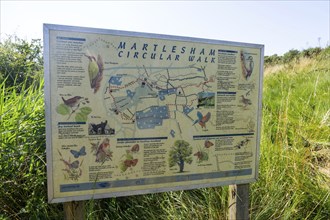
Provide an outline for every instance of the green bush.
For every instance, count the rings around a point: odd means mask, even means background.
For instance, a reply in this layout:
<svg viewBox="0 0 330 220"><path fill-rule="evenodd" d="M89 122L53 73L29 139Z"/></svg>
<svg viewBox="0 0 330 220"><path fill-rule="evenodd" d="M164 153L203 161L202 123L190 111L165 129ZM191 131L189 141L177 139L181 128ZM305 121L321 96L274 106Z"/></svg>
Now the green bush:
<svg viewBox="0 0 330 220"><path fill-rule="evenodd" d="M42 48L40 40L33 40L30 42L14 37L6 40L2 43L0 43L0 82L5 82L5 87L10 87L16 85L23 85L27 88L32 84L39 81L40 76L43 74L43 67ZM16 88L20 91L19 87Z"/></svg>
<svg viewBox="0 0 330 220"><path fill-rule="evenodd" d="M265 66L280 64L282 61L282 57L277 55L278 54L275 54L271 56L265 56L264 59Z"/></svg>
<svg viewBox="0 0 330 220"><path fill-rule="evenodd" d="M321 53L322 49L319 47L314 47L316 48L312 48L306 49L301 52L302 56L307 58L311 58L315 57Z"/></svg>
<svg viewBox="0 0 330 220"><path fill-rule="evenodd" d="M293 49L287 52L283 55L283 63L286 64L287 64L292 61L297 61L299 58L299 54L301 53L297 50Z"/></svg>
<svg viewBox="0 0 330 220"><path fill-rule="evenodd" d="M265 56L264 59L264 64L266 67L275 65L280 64L288 64L292 62L297 62L299 61L301 57L309 58L313 58L317 59L321 57L318 55L325 54L329 54L327 51L330 47L327 47L323 49L319 47L314 47L316 48L309 48L302 51L297 50L293 49L287 52L282 56L280 56L276 54L269 56Z"/></svg>

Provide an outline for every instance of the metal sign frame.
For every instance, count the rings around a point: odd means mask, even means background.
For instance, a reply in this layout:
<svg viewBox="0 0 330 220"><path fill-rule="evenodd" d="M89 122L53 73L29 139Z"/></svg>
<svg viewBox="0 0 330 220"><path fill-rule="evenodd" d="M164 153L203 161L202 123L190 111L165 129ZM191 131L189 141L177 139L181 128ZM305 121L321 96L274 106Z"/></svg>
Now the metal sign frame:
<svg viewBox="0 0 330 220"><path fill-rule="evenodd" d="M133 32L92 28L79 27L49 24L44 24L44 59L45 81L46 130L47 158L47 175L48 197L50 203L64 202L82 200L106 198L111 197L124 196L180 190L219 186L235 184L242 184L256 181L258 176L259 158L259 149L261 125L263 67L264 46L259 44L255 44L215 40L198 38L175 36L157 34ZM60 84L58 79L60 68L70 68L64 63L61 67L59 64L64 58L60 58L59 52L64 56L68 56L70 52L76 49L72 46L71 50L63 49L58 49L62 46L66 46L70 47L71 43L63 42L72 40L71 42L79 44L80 40L84 44L88 44L93 37L102 40L107 47L115 47L123 49L122 56L130 56L132 60L135 54L127 55L130 50L136 50L137 45L127 43L126 47L122 44L105 42L109 39L125 39L129 40L136 39L145 39L145 44L140 44L140 54L134 58L140 57L143 64L143 46L147 52L146 45L149 44L149 52L151 49L151 42L166 42L163 44L170 42L171 46L164 49L158 48L158 52L162 50L167 54L180 55L185 49L181 45L181 52L176 45L193 44L198 49L199 45L206 48L211 47L216 49L217 54L213 54L212 49L209 53L217 59L213 59L214 65L220 66L219 60L226 59L228 63L223 66L224 68L228 68L229 74L244 71L243 68L249 69L240 64L232 64L234 56L237 60L245 54L241 51L253 51L254 62L258 64L254 70L255 80L252 87L251 84L245 85L241 84L241 91L254 93L254 101L252 105L255 107L252 125L254 127L253 131L240 132L236 134L227 132L222 133L206 132L202 125L201 118L208 116L197 113L198 118L194 124L189 125L193 129L203 131L202 135L194 135L192 140L201 142L211 140L215 145L215 139L221 139L230 135L232 144L229 147L234 154L237 151L244 152L240 150L250 141L254 144L250 147L253 154L249 169L238 169L229 171L213 172L202 174L191 172L190 174L173 172L172 175L162 177L158 175L157 179L142 177L134 178L126 182L118 177L117 180L110 180L106 178L102 181L85 181L82 183L76 180L68 180L66 184L59 185L56 181L62 177L57 173L55 177L55 169L61 170L66 175L64 170L74 168L78 170L78 166L86 166L87 160L78 160L84 155L89 154L88 147L82 149L76 145L68 146L64 144L67 136L60 136L60 133L71 131L64 129L66 125L73 126L71 122L62 123L61 120L53 120L62 116L57 113L60 105L65 111L69 110L73 114L78 114L64 103L54 102L54 96L60 97L60 96L59 92L64 93L66 87L70 89L70 86ZM227 95L231 96L232 103L239 103L241 109L248 111L250 103L244 104L244 98L247 100L246 96L241 98L230 88L226 91L221 92L221 89L217 88L216 99L219 95L223 101ZM88 64L87 57L91 63L93 59L84 53L79 59L85 59L86 61L80 69L78 68L77 72L86 72L83 79L78 82L82 85L84 81L88 81ZM129 137L116 137L116 143L129 143L130 140L138 140L139 137ZM82 125L77 122L76 125L81 129L76 132L82 134L87 130L87 123ZM244 171L241 170L249 170L242 178L237 178L236 174ZM198 151L196 157L192 157L195 163L203 163L199 158ZM82 135L84 142L91 142L88 134ZM111 191L116 184L125 186L116 191ZM191 116L195 116L196 112L200 111L196 106L188 111L195 111ZM242 139L238 143L236 137L245 137L247 136L251 139ZM206 55L205 49L200 49L199 54ZM220 77L214 72L218 83L221 81ZM194 67L196 71L203 72L202 68ZM117 61L121 59L117 49ZM180 66L181 62L180 60L173 65ZM70 97L68 95L61 97L64 101L64 97L68 100ZM179 57L171 56L172 61L177 58L179 60ZM81 167L80 169L91 169L91 167ZM168 170L168 160L164 160ZM141 126L140 129L152 130ZM117 77L113 83L119 83ZM62 156L64 152L68 153L66 157ZM222 145L220 143L217 150L221 149ZM106 61L109 65L113 65L110 61ZM77 191L69 191L76 187ZM127 165L132 169L133 164ZM67 195L65 190L70 188ZM78 158L75 165L74 162L75 158ZM107 163L104 160L101 166ZM81 90L78 94L86 92ZM74 88L79 90L79 85ZM239 158L239 153L234 158ZM229 81L229 87L233 83ZM133 188L138 184L139 188ZM76 74L74 69L72 75ZM191 114L185 111L186 115ZM170 89L166 91L170 94ZM216 108L215 103L212 108ZM76 140L71 135L71 139ZM235 146L237 150L232 150ZM169 155L168 150L165 155ZM245 157L242 153L240 157ZM84 174L89 172L84 170ZM143 183L147 183L145 188ZM88 190L83 190L86 186ZM61 143L60 147L56 144ZM241 65L242 69L238 70ZM160 96L159 90L157 95ZM110 116L107 121L111 120ZM81 47L77 49L81 51ZM233 68L229 68L231 64ZM217 67L218 71L221 67ZM109 80L109 88L110 86L110 78ZM162 138L158 141L162 142ZM244 162L245 159L240 159ZM244 89L245 87L250 89Z"/></svg>

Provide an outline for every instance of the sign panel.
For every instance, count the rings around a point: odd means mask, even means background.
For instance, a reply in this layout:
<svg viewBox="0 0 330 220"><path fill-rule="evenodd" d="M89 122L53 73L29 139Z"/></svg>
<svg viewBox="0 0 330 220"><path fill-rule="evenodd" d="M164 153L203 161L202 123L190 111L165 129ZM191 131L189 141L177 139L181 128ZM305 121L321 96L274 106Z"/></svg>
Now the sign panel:
<svg viewBox="0 0 330 220"><path fill-rule="evenodd" d="M47 159L48 195L50 203L130 195L252 182L257 179L260 129L263 53L263 45L173 36L45 24L44 28Z"/></svg>

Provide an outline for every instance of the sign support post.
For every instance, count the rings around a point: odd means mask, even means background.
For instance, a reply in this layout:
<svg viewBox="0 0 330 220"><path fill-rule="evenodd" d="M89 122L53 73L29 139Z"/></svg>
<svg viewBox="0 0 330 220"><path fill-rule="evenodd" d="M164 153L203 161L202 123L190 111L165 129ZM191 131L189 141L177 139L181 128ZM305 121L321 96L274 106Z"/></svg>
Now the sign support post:
<svg viewBox="0 0 330 220"><path fill-rule="evenodd" d="M84 201L73 201L71 202L67 202L63 203L64 211L64 219L67 220L81 220L85 219Z"/></svg>
<svg viewBox="0 0 330 220"><path fill-rule="evenodd" d="M228 219L233 220L248 220L249 218L249 184L239 184L237 185L230 185L229 188L229 202Z"/></svg>

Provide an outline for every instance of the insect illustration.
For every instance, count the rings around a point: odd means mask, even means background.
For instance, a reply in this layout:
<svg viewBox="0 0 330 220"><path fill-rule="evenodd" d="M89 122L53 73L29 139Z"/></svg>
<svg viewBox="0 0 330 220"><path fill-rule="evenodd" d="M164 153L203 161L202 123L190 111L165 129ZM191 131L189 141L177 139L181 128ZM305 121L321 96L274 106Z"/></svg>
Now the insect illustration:
<svg viewBox="0 0 330 220"><path fill-rule="evenodd" d="M211 141L207 140L205 140L204 144L205 148L209 148L214 145Z"/></svg>
<svg viewBox="0 0 330 220"><path fill-rule="evenodd" d="M73 161L72 163L69 161L64 160L65 159L59 159L62 161L64 161L63 162L67 167L69 169L77 169L79 166L79 161L77 160Z"/></svg>
<svg viewBox="0 0 330 220"><path fill-rule="evenodd" d="M138 161L138 159L133 159L131 160L125 160L124 163L126 167L132 167L136 166L136 165Z"/></svg>
<svg viewBox="0 0 330 220"><path fill-rule="evenodd" d="M195 123L199 123L199 124L201 127L206 129L206 122L208 122L211 116L211 114L209 111L206 115L202 116L204 115L199 111L198 110L197 115L198 119L194 121L193 125L197 124Z"/></svg>
<svg viewBox="0 0 330 220"><path fill-rule="evenodd" d="M94 88L94 93L95 93L99 90L101 81L103 77L103 74L104 66L102 57L99 54L96 59L94 56L84 55L89 59L88 72L90 81L90 85L93 90Z"/></svg>
<svg viewBox="0 0 330 220"><path fill-rule="evenodd" d="M139 151L139 144L136 144L132 146L131 151L131 152L136 153Z"/></svg>
<svg viewBox="0 0 330 220"><path fill-rule="evenodd" d="M78 151L74 150L70 150L71 154L76 158L79 158L79 156L85 156L86 155L85 146L84 146Z"/></svg>
<svg viewBox="0 0 330 220"><path fill-rule="evenodd" d="M233 147L240 149L242 148L242 147L247 145L250 140L247 138L246 139L241 141Z"/></svg>
<svg viewBox="0 0 330 220"><path fill-rule="evenodd" d="M134 155L132 154L138 152L139 148L139 146L140 145L136 144L132 146L131 150L126 150L126 154L125 154L121 157L125 157L125 159L120 161L119 168L120 168L122 172L125 172L128 168L132 168L131 169L137 165L138 161L138 159L133 157Z"/></svg>
<svg viewBox="0 0 330 220"><path fill-rule="evenodd" d="M63 157L60 151L58 149L58 152L61 158L60 159L64 164L65 165L65 169L61 169L66 172L64 172L65 179L78 180L82 175L82 169L79 167L82 166L83 160L80 162L79 160L75 160L72 162L71 163L71 159L67 160L63 159Z"/></svg>
<svg viewBox="0 0 330 220"><path fill-rule="evenodd" d="M68 162L62 158L63 159L59 159L64 163L66 168L61 170L65 171L65 173L64 174L66 179L77 180L82 176L82 169L79 167L82 165L82 161L81 163L77 160L70 162L70 158Z"/></svg>
<svg viewBox="0 0 330 220"><path fill-rule="evenodd" d="M209 158L208 153L204 151L199 151L197 152L193 155L197 157L198 164L199 163L200 163L204 161L207 161Z"/></svg>

